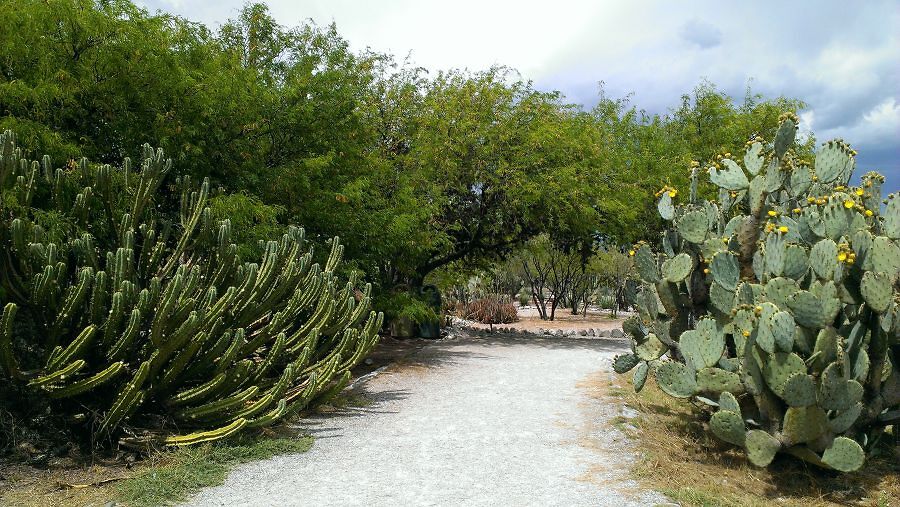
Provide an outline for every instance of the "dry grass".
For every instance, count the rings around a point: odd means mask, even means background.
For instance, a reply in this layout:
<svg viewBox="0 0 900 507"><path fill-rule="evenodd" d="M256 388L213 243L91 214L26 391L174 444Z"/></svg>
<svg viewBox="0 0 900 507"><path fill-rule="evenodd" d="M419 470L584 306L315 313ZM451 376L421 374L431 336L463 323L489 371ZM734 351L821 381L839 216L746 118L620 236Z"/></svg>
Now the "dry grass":
<svg viewBox="0 0 900 507"><path fill-rule="evenodd" d="M666 396L650 381L638 395L621 376L610 387L607 393L625 400L626 404L640 412L639 417L626 421L614 421L618 428L629 432L640 449L642 458L633 470L633 475L646 486L661 492L683 505L700 506L769 507L773 502L780 506L817 507L844 505L875 506L900 506L900 458L896 450L886 448L868 461L864 469L856 473L842 474L820 469L781 455L766 469L756 468L745 459L744 451L718 441L705 429L696 409L688 403Z"/></svg>
<svg viewBox="0 0 900 507"><path fill-rule="evenodd" d="M85 466L74 463L62 463L45 470L39 470L23 465L14 465L0 466L0 505L5 506L35 507L42 506L102 506L109 500L115 497L115 483L134 475L135 471L118 464L107 466L99 465Z"/></svg>

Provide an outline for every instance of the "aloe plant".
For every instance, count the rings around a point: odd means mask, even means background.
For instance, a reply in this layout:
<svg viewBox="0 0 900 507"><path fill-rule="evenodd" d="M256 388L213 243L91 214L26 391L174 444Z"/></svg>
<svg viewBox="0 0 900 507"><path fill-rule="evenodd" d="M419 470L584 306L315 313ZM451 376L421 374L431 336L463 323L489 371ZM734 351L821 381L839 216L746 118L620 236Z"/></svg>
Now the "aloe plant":
<svg viewBox="0 0 900 507"><path fill-rule="evenodd" d="M716 202L699 198L700 162L693 162L687 203L677 203L678 190L666 187L659 193L658 210L667 224L657 253L645 242L631 250L643 284L635 299L639 314L625 322L624 329L632 337L632 353L615 358L614 369L621 374L634 369L633 384L638 392L652 376L662 391L674 397L697 399L710 407L709 431L722 440L744 448L751 463L766 467L782 451L820 466L846 472L861 468L868 448L900 416L900 201L894 193L882 199L883 176L873 172L863 175L860 186L850 186L857 153L840 139L822 144L811 161L797 155L793 147L799 118L789 113L782 115L776 136L770 143L758 137L748 141L742 158L723 153L708 165L709 178L719 194Z"/></svg>

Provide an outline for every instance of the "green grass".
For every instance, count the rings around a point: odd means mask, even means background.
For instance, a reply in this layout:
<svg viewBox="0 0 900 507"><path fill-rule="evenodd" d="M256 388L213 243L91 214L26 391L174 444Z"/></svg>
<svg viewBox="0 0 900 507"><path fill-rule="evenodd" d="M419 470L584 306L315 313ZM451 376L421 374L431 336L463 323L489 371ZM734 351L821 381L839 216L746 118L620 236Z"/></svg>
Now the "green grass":
<svg viewBox="0 0 900 507"><path fill-rule="evenodd" d="M221 484L232 467L242 463L270 458L275 455L307 452L313 443L312 437L306 436L293 438L257 436L238 439L233 441L182 448L168 453L162 453L156 458L158 462L152 464L131 478L121 481L115 488L116 500L130 507L146 507L166 505L185 500L202 488Z"/></svg>

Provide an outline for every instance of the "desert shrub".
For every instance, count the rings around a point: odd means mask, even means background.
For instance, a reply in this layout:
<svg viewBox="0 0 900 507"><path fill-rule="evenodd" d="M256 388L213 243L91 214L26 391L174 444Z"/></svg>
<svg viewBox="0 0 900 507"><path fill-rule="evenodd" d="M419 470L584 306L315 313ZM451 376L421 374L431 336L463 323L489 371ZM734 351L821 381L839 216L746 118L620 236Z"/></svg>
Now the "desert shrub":
<svg viewBox="0 0 900 507"><path fill-rule="evenodd" d="M485 324L505 324L518 321L517 309L508 296L493 294L489 294L484 297L471 302L466 309L466 318Z"/></svg>
<svg viewBox="0 0 900 507"><path fill-rule="evenodd" d="M139 171L126 160L121 170L82 161L54 170L46 156L41 164L24 159L12 133L0 135L0 245L4 254L0 260L0 389L6 410L23 420L60 425L86 440L102 441L118 435L126 445L184 445L226 437L247 428L270 425L296 411L326 400L348 382L351 369L375 343L382 316L369 311L369 288L358 294L355 279L342 282L333 275L343 251L336 238L329 242L330 253L318 264L301 228L289 227L279 239L262 243L259 263L243 262L232 238L232 225L228 219L215 220L208 204L208 181L194 186L187 178L165 181L172 162L146 145Z"/></svg>
<svg viewBox="0 0 900 507"><path fill-rule="evenodd" d="M872 172L863 175L859 186L850 186L856 152L841 140L827 142L814 154L814 163L797 155L793 148L798 118L786 113L771 144L758 137L748 141L742 167L731 153L720 154L709 168L710 179L719 192L717 202L699 198L699 163L693 163L688 202L675 205L679 191L668 186L659 192L658 211L671 226L662 234L661 252L655 253L648 244L638 244L632 253L643 284L637 297L638 316L626 320L625 329L633 339L633 353L615 358L614 367L620 373L634 369L634 387L640 391L650 373L666 394L703 403L712 411L708 429L721 440L744 448L751 463L766 467L780 451L820 466L847 472L861 468L867 452L891 426L900 422L900 245L900 200L893 194L882 200L883 176Z"/></svg>

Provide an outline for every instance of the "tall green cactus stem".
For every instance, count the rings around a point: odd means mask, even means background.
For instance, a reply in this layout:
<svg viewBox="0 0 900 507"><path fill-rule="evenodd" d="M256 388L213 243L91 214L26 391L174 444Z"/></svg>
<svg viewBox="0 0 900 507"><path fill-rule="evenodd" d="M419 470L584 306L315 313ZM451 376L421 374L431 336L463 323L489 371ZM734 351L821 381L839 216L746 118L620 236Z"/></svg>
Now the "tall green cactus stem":
<svg viewBox="0 0 900 507"><path fill-rule="evenodd" d="M633 353L618 357L612 367L621 374L636 367L635 388L641 390L650 371L663 391L677 398L719 399L719 410L710 418L710 429L718 438L746 449L750 462L766 467L780 451L819 465L848 473L863 466L865 449L885 427L900 424L900 201L895 194L881 200L882 175L866 173L858 187L848 187L857 153L841 140L825 143L816 153L814 166L799 157L793 145L799 119L791 113L783 114L773 143L766 146L759 137L747 143L743 167L727 153L709 164L710 181L719 188L719 203L699 201L696 188L697 163L693 163L690 202L676 203L677 190L666 187L659 202L661 217L672 225L662 234L663 254L656 254L644 241L635 247L635 262L643 284L635 300L639 314L623 327L633 340Z"/></svg>
<svg viewBox="0 0 900 507"><path fill-rule="evenodd" d="M301 409L326 401L346 385L350 369L365 358L377 342L382 316L370 311L370 287L358 288L355 276L343 284L336 275L344 249L336 238L328 242L326 255L319 264L301 228L287 227L281 238L263 244L263 257L256 263L239 259L228 219L215 223L207 206L209 181L193 186L187 177L166 183L172 164L162 151L145 146L138 172L127 159L120 170L82 161L68 170L54 169L46 156L40 164L26 160L12 132L0 134L0 246L6 254L0 257L0 390L24 393L26 405L67 415L90 414L79 425L95 432L94 439L118 435L123 425L145 427L147 437L122 439L129 446L152 440L169 445L187 445L226 437L244 429L272 424ZM47 216L61 217L68 225L49 235L42 220ZM179 437L162 428L178 428L189 433Z"/></svg>

